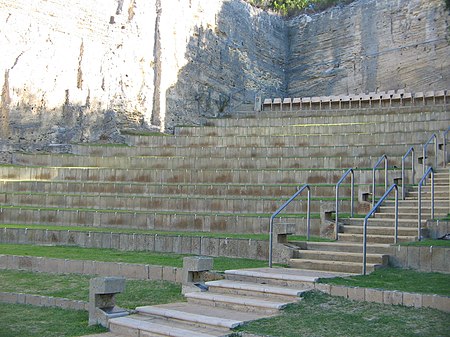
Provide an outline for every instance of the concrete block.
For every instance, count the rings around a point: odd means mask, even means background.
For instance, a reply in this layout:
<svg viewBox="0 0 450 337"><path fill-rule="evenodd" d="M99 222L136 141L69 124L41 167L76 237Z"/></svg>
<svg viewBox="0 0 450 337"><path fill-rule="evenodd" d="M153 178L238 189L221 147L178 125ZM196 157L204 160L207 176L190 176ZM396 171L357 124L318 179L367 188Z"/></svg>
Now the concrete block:
<svg viewBox="0 0 450 337"><path fill-rule="evenodd" d="M155 266L149 265L148 268L148 279L151 280L162 280L163 278L163 267L161 266Z"/></svg>
<svg viewBox="0 0 450 337"><path fill-rule="evenodd" d="M0 302L9 303L18 303L18 296L16 293L0 292Z"/></svg>
<svg viewBox="0 0 450 337"><path fill-rule="evenodd" d="M144 279L144 280L148 278L148 272L147 265L140 264L122 263L120 265L120 275L127 278L134 279Z"/></svg>
<svg viewBox="0 0 450 337"><path fill-rule="evenodd" d="M450 297L435 295L433 295L433 304L432 308L436 309L441 311L450 313Z"/></svg>
<svg viewBox="0 0 450 337"><path fill-rule="evenodd" d="M42 265L44 262L45 258L43 257L34 257L33 260L32 267L31 271L36 272L41 272L42 270Z"/></svg>
<svg viewBox="0 0 450 337"><path fill-rule="evenodd" d="M166 281L175 282L176 282L176 272L177 272L175 267L170 267L164 266L162 269L162 279Z"/></svg>
<svg viewBox="0 0 450 337"><path fill-rule="evenodd" d="M422 294L412 293L404 292L403 295L403 305L405 306L409 306L419 308L423 307L422 306Z"/></svg>
<svg viewBox="0 0 450 337"><path fill-rule="evenodd" d="M317 283L314 284L315 289L327 294L330 294L331 292L331 285L327 284Z"/></svg>
<svg viewBox="0 0 450 337"><path fill-rule="evenodd" d="M26 294L20 293L18 293L17 296L17 302L15 303L22 304L26 304Z"/></svg>
<svg viewBox="0 0 450 337"><path fill-rule="evenodd" d="M37 306L41 306L41 296L31 295L27 294L25 297L25 303L30 305Z"/></svg>
<svg viewBox="0 0 450 337"><path fill-rule="evenodd" d="M99 278L94 278L90 280L90 292L97 294L105 294L120 293L125 290L125 278L121 277L97 277Z"/></svg>
<svg viewBox="0 0 450 337"><path fill-rule="evenodd" d="M197 238L196 238L188 236L183 236L185 237L181 237L180 249L180 253L183 254L201 254L198 252L194 252L193 246L193 242L194 240L196 241L199 239Z"/></svg>
<svg viewBox="0 0 450 337"><path fill-rule="evenodd" d="M432 270L432 254L433 248L431 247L418 247L419 249L419 270L427 272L431 272Z"/></svg>
<svg viewBox="0 0 450 337"><path fill-rule="evenodd" d="M183 269L185 269L189 271L208 271L213 269L213 258L209 257L199 256L194 256L192 257L184 257L183 260Z"/></svg>
<svg viewBox="0 0 450 337"><path fill-rule="evenodd" d="M378 303L383 303L383 291L378 289L374 289L366 288L365 291L365 299L367 302Z"/></svg>
<svg viewBox="0 0 450 337"><path fill-rule="evenodd" d="M169 236L164 236L159 235L155 236L155 251L158 252L173 252L173 237Z"/></svg>
<svg viewBox="0 0 450 337"><path fill-rule="evenodd" d="M332 285L331 284L330 295L335 296L347 298L348 296L348 289L347 287Z"/></svg>
<svg viewBox="0 0 450 337"><path fill-rule="evenodd" d="M83 274L88 275L95 275L97 274L96 265L96 261L84 260L83 263Z"/></svg>
<svg viewBox="0 0 450 337"><path fill-rule="evenodd" d="M442 247L434 247L432 248L431 261L431 267L433 271L442 272L448 272L450 271L446 271L447 267L446 254L447 256L446 251L447 249ZM449 253L450 249L448 249Z"/></svg>
<svg viewBox="0 0 450 337"><path fill-rule="evenodd" d="M120 247L120 234L116 233L109 233L110 239L111 249L117 249L117 251Z"/></svg>
<svg viewBox="0 0 450 337"><path fill-rule="evenodd" d="M208 256L220 256L219 251L219 239L217 238L208 238L202 237L201 240L201 255Z"/></svg>
<svg viewBox="0 0 450 337"><path fill-rule="evenodd" d="M120 263L109 262L99 261L94 261L95 265L96 274L98 275L105 276L119 276L121 275L120 268Z"/></svg>
<svg viewBox="0 0 450 337"><path fill-rule="evenodd" d="M407 247L407 252L408 250L407 257L407 267L410 268L418 270L420 266L420 252L419 248L421 247Z"/></svg>
<svg viewBox="0 0 450 337"><path fill-rule="evenodd" d="M181 283L183 282L183 278L184 272L183 268L176 268L176 278L175 282L177 283Z"/></svg>
<svg viewBox="0 0 450 337"><path fill-rule="evenodd" d="M0 255L0 269L6 269L7 264L8 260L8 256L6 255Z"/></svg>
<svg viewBox="0 0 450 337"><path fill-rule="evenodd" d="M65 260L65 267L66 273L83 274L83 261L81 260Z"/></svg>
<svg viewBox="0 0 450 337"><path fill-rule="evenodd" d="M383 302L384 304L395 305L402 305L403 301L403 293L398 291L384 291L383 294Z"/></svg>
<svg viewBox="0 0 450 337"><path fill-rule="evenodd" d="M42 272L53 273L58 273L59 267L60 262L61 264L61 260L59 259L47 258L43 261L42 268Z"/></svg>
<svg viewBox="0 0 450 337"><path fill-rule="evenodd" d="M365 301L365 290L364 288L354 287L349 287L347 292L348 294L348 299L356 301Z"/></svg>
<svg viewBox="0 0 450 337"><path fill-rule="evenodd" d="M55 307L56 305L56 299L53 297L42 297L41 300L41 306L46 307Z"/></svg>

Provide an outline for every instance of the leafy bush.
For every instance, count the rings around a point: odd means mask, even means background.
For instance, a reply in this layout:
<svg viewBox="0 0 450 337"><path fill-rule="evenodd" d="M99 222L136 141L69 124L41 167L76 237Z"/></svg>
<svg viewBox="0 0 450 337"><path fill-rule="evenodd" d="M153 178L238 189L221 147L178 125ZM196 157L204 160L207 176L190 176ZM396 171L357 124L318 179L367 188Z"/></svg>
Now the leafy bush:
<svg viewBox="0 0 450 337"><path fill-rule="evenodd" d="M354 0L246 0L251 4L257 7L267 10L272 10L277 12L283 15L290 16L298 14L303 11L309 11L311 12L320 11L333 6L340 4L348 4Z"/></svg>

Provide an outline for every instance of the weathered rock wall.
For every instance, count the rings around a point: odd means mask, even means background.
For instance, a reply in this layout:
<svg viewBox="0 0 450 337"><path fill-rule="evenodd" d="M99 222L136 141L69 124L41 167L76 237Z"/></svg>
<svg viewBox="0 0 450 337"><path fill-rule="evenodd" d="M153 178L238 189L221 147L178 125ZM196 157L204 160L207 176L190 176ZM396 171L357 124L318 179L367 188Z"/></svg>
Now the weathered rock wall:
<svg viewBox="0 0 450 337"><path fill-rule="evenodd" d="M92 1L72 0L30 1L22 0L0 0L0 44L2 51L0 66L2 85L0 123L2 141L8 139L18 148L40 148L42 144L105 140L120 141L119 130L138 128L171 129L175 124L199 122L199 115L213 115L229 109L234 102L252 99L257 91L264 90L281 95L286 88L283 68L287 47L285 36L286 30L282 19L257 10L239 0L204 1L200 0L110 0Z"/></svg>
<svg viewBox="0 0 450 337"><path fill-rule="evenodd" d="M322 13L311 16L304 15L289 21L289 29L290 51L287 69L288 91L289 95L295 97L367 92L379 90L404 89L412 92L450 88L450 44L449 11L445 9L444 0L359 0L343 8L336 7Z"/></svg>

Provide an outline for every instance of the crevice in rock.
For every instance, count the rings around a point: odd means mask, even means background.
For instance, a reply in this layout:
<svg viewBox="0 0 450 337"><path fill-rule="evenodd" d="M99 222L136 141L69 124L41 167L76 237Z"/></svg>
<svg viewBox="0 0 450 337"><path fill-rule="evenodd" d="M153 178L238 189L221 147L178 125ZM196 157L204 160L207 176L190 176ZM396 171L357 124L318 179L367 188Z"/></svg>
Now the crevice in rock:
<svg viewBox="0 0 450 337"><path fill-rule="evenodd" d="M161 0L156 0L155 4L156 6L156 14L157 12L155 23L155 33L154 58L155 62L154 69L154 94L152 116L151 123L155 126L161 126L161 103L160 101L161 87L161 40L160 23L162 11Z"/></svg>

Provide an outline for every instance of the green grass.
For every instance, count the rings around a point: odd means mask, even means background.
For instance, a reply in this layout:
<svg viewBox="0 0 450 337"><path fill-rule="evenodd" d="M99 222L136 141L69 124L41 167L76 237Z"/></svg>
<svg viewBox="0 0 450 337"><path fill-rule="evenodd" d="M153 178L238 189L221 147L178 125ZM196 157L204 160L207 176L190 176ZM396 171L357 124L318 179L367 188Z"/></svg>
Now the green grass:
<svg viewBox="0 0 450 337"><path fill-rule="evenodd" d="M61 337L71 337L106 332L105 328L98 326L88 326L88 312L83 311L67 310L56 308L50 308L34 307L29 305L0 303L0 315L1 319L0 328L0 336L3 337Z"/></svg>
<svg viewBox="0 0 450 337"><path fill-rule="evenodd" d="M306 293L303 300L297 304L290 305L280 316L254 321L236 330L243 331L261 336L282 337L330 337L343 336L347 337L400 336L449 336L450 326L449 314L431 309L420 309L398 306L392 306L372 303L352 301L338 297L333 297L317 292Z"/></svg>
<svg viewBox="0 0 450 337"><path fill-rule="evenodd" d="M450 296L450 274L438 273L430 273L420 272L408 269L388 268L383 268L377 270L370 274L365 276L361 275L341 278L325 279L320 280L321 283L354 287L376 288L386 290L396 290L406 292L443 295Z"/></svg>
<svg viewBox="0 0 450 337"><path fill-rule="evenodd" d="M45 246L5 244L0 244L0 254L10 255L31 256L38 256L42 257L79 260L93 260L111 262L120 262L144 264L177 267L182 267L183 261L183 257L188 255L169 253L139 252L123 251L111 249L104 249L86 248L62 246ZM254 268L267 266L267 262L258 260L220 257L214 257L214 270L221 272L228 269Z"/></svg>
<svg viewBox="0 0 450 337"><path fill-rule="evenodd" d="M428 239L424 239L420 241L418 241L401 243L400 245L403 246L407 246L426 247L431 247L429 246L438 247L450 247L450 240L444 240Z"/></svg>
<svg viewBox="0 0 450 337"><path fill-rule="evenodd" d="M28 294L46 296L65 298L73 300L89 301L89 280L95 276L90 276L74 274L52 274L11 270L0 270L0 277L1 291L6 292L24 293ZM117 305L124 308L134 309L138 306L163 304L167 303L185 301L181 293L181 285L172 282L162 281L130 280L126 280L126 292L116 295L116 301Z"/></svg>

